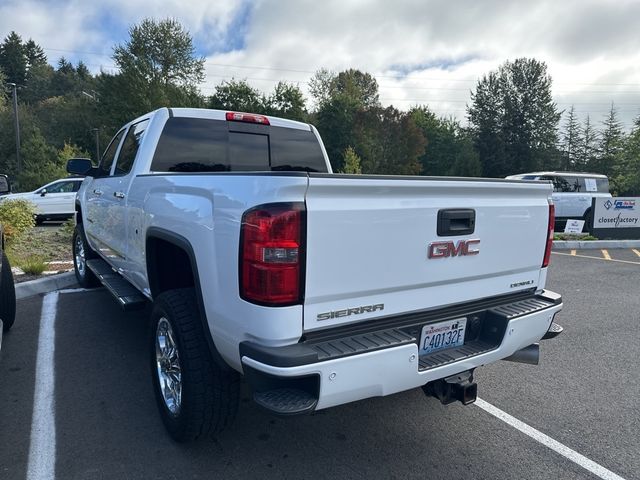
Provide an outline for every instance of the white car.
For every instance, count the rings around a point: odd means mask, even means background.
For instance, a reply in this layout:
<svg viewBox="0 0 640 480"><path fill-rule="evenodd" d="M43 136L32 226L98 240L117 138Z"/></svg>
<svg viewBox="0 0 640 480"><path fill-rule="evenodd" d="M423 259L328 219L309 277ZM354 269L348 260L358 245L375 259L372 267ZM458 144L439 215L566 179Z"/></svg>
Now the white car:
<svg viewBox="0 0 640 480"><path fill-rule="evenodd" d="M552 181L554 188L552 198L555 205L556 222L564 224L568 219L582 219L588 222L588 218L591 212L592 199L600 197L611 197L608 178L604 175L592 173L552 172L537 172L514 175L506 177L508 179Z"/></svg>
<svg viewBox="0 0 640 480"><path fill-rule="evenodd" d="M3 196L1 200L25 199L35 204L37 208L36 222L40 223L46 220L63 220L72 217L75 212L75 205L76 193L79 189L84 178L72 178L60 179L47 184L31 192L16 193Z"/></svg>

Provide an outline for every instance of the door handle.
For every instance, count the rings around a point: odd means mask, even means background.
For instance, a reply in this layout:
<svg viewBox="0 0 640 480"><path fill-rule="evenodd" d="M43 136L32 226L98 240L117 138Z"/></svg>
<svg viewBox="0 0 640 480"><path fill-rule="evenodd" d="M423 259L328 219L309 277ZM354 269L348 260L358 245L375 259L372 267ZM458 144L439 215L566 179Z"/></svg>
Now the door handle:
<svg viewBox="0 0 640 480"><path fill-rule="evenodd" d="M103 191L98 189L94 189L93 192L96 196L101 196L103 193Z"/></svg>
<svg viewBox="0 0 640 480"><path fill-rule="evenodd" d="M124 192L114 192L114 197L121 199L125 198L125 196Z"/></svg>

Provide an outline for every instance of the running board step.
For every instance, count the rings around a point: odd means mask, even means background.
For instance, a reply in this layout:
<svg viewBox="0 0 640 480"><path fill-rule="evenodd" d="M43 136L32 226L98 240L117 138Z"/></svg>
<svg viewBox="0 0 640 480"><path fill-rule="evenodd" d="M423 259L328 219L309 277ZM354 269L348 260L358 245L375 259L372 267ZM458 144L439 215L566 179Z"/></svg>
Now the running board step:
<svg viewBox="0 0 640 480"><path fill-rule="evenodd" d="M146 299L140 292L118 273L113 270L104 260L99 258L86 261L87 266L96 276L99 280L116 299L123 310L127 311L145 307Z"/></svg>
<svg viewBox="0 0 640 480"><path fill-rule="evenodd" d="M289 388L285 387L267 391L254 393L254 401L259 405L279 415L297 415L310 412L317 406L318 399L309 393L296 388Z"/></svg>
<svg viewBox="0 0 640 480"><path fill-rule="evenodd" d="M552 323L545 335L542 338L542 340L551 339L556 337L562 333L564 328L560 325L554 322L552 322Z"/></svg>

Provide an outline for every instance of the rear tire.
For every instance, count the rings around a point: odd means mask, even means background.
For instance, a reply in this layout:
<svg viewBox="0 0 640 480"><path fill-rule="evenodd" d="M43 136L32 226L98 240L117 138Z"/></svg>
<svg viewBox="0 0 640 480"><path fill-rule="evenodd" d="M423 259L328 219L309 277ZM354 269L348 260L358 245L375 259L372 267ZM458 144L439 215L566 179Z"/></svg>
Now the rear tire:
<svg viewBox="0 0 640 480"><path fill-rule="evenodd" d="M4 252L2 252L0 279L0 317L3 327L2 329L4 333L11 328L15 321L16 303L14 280L10 264Z"/></svg>
<svg viewBox="0 0 640 480"><path fill-rule="evenodd" d="M72 245L75 275L78 282L83 288L90 288L98 286L100 283L95 275L87 266L86 261L98 257L97 253L88 245L82 224L77 224L72 239Z"/></svg>
<svg viewBox="0 0 640 480"><path fill-rule="evenodd" d="M213 358L206 340L197 304L194 288L187 288L167 291L159 295L154 303L151 319L150 344L150 360L154 391L162 420L171 437L178 442L188 442L203 438L223 430L233 422L237 413L239 399L240 375L227 365L222 365Z"/></svg>

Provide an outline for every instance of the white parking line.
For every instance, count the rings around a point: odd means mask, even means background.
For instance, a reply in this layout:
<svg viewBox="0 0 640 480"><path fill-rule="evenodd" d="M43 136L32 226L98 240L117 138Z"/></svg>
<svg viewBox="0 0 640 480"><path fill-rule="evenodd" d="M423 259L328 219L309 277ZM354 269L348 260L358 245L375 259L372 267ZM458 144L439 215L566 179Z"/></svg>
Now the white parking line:
<svg viewBox="0 0 640 480"><path fill-rule="evenodd" d="M624 480L623 478L584 456L512 416L483 400L477 397L475 405L535 440L578 465L604 480Z"/></svg>
<svg viewBox="0 0 640 480"><path fill-rule="evenodd" d="M58 291L46 294L43 300L39 331L33 410L27 474L27 480L34 480L55 479L56 440L54 397L55 378L54 373L55 333L55 325Z"/></svg>
<svg viewBox="0 0 640 480"><path fill-rule="evenodd" d="M76 293L90 291L95 291L98 289L94 288L68 288L70 289L66 289L58 290L58 293Z"/></svg>

